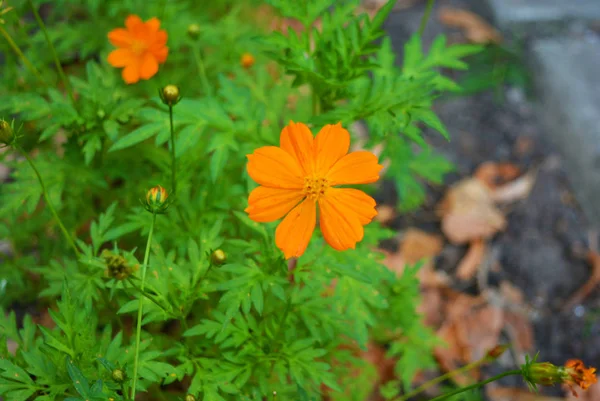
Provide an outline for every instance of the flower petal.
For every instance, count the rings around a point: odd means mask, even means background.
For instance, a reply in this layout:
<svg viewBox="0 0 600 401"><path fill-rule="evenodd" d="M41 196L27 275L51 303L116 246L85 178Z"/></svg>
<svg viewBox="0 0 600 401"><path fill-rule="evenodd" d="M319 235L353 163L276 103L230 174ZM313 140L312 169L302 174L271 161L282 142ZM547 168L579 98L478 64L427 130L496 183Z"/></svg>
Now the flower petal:
<svg viewBox="0 0 600 401"><path fill-rule="evenodd" d="M144 28L145 27L144 23L139 16L135 15L130 15L125 19L125 24L128 30L132 32L138 32Z"/></svg>
<svg viewBox="0 0 600 401"><path fill-rule="evenodd" d="M157 46L153 46L150 50L154 56L158 63L163 63L166 61L168 54L168 47L164 46L159 47Z"/></svg>
<svg viewBox="0 0 600 401"><path fill-rule="evenodd" d="M132 44L133 37L131 33L125 29L121 28L116 28L108 33L108 38L112 45L119 47L128 47Z"/></svg>
<svg viewBox="0 0 600 401"><path fill-rule="evenodd" d="M156 59L152 53L146 52L143 57L141 62L140 69L140 77L147 80L153 76L158 72L158 63Z"/></svg>
<svg viewBox="0 0 600 401"><path fill-rule="evenodd" d="M301 166L305 176L308 175L312 175L314 171L314 161L313 136L308 127L302 123L295 123L292 121L281 131L280 140L280 147L295 158Z"/></svg>
<svg viewBox="0 0 600 401"><path fill-rule="evenodd" d="M326 242L335 249L340 251L350 249L354 249L357 242L363 239L364 232L363 225L361 224L359 216L346 204L330 198L329 195L319 198L320 218L319 222L321 231Z"/></svg>
<svg viewBox="0 0 600 401"><path fill-rule="evenodd" d="M247 170L251 178L259 184L267 187L276 188L301 189L304 185L304 177L300 166L296 160L289 154L280 148L273 146L267 146L256 149L253 154L247 155L249 161L247 166Z"/></svg>
<svg viewBox="0 0 600 401"><path fill-rule="evenodd" d="M271 188L259 186L250 193L248 201L249 205L245 210L251 219L257 222L269 222L277 220L284 216L302 200L304 196L298 189L289 189Z"/></svg>
<svg viewBox="0 0 600 401"><path fill-rule="evenodd" d="M114 67L125 67L130 64L137 62L137 58L131 50L127 48L120 48L111 52L108 56L108 62Z"/></svg>
<svg viewBox="0 0 600 401"><path fill-rule="evenodd" d="M133 63L128 65L124 68L122 72L122 76L124 80L127 84L132 84L138 82L140 77L140 64L138 60L137 60Z"/></svg>
<svg viewBox="0 0 600 401"><path fill-rule="evenodd" d="M373 218L377 215L376 202L372 197L360 190L349 188L329 188L326 193L326 198L331 202L343 205L344 208L349 210L358 217L360 223L363 225L370 223Z"/></svg>
<svg viewBox="0 0 600 401"><path fill-rule="evenodd" d="M379 171L384 167L378 164L378 159L373 153L366 151L356 151L348 154L339 159L331 168L325 177L330 181L330 185L361 184L373 183L379 179Z"/></svg>
<svg viewBox="0 0 600 401"><path fill-rule="evenodd" d="M347 154L350 146L350 136L348 131L341 126L341 122L334 125L329 124L324 126L315 137L314 146L316 162L316 168L317 174L322 175L326 174L331 167L342 157Z"/></svg>
<svg viewBox="0 0 600 401"><path fill-rule="evenodd" d="M160 24L161 24L159 19L155 17L151 18L145 22L146 27L151 31L155 32L159 30L160 28Z"/></svg>
<svg viewBox="0 0 600 401"><path fill-rule="evenodd" d="M278 226L276 230L276 244L284 253L286 259L293 257L298 257L302 255L306 249L314 231L316 223L316 204L314 200L307 199L293 209L283 220Z"/></svg>

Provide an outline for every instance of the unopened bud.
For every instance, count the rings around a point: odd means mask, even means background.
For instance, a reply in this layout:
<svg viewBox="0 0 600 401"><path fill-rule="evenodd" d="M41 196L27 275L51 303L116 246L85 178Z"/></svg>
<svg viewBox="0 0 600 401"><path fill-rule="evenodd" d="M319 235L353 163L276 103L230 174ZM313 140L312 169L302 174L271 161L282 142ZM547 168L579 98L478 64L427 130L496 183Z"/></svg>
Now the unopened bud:
<svg viewBox="0 0 600 401"><path fill-rule="evenodd" d="M161 214L165 213L169 206L169 202L167 201L168 195L167 191L161 186L159 185L150 189L147 193L145 202L142 202L144 206L149 212L157 214Z"/></svg>
<svg viewBox="0 0 600 401"><path fill-rule="evenodd" d="M216 249L218 250L213 251L211 255L211 260L212 264L216 266L220 266L224 264L225 263L227 258L225 252L220 249Z"/></svg>
<svg viewBox="0 0 600 401"><path fill-rule="evenodd" d="M164 104L168 106L173 106L178 103L181 98L179 89L176 85L171 84L167 85L159 91L159 95Z"/></svg>
<svg viewBox="0 0 600 401"><path fill-rule="evenodd" d="M498 345L488 351L486 355L486 358L490 360L494 360L498 358L508 349L508 345Z"/></svg>
<svg viewBox="0 0 600 401"><path fill-rule="evenodd" d="M249 53L244 53L241 57L241 65L245 68L247 69L253 66L255 62L255 59L253 55Z"/></svg>
<svg viewBox="0 0 600 401"><path fill-rule="evenodd" d="M131 266L123 256L114 253L108 250L104 250L101 255L104 260L105 264L107 268L107 273L109 277L119 280L123 280L129 277L133 272L137 270L137 266Z"/></svg>
<svg viewBox="0 0 600 401"><path fill-rule="evenodd" d="M185 397L185 401L196 401L196 397L195 396L191 394L187 394Z"/></svg>
<svg viewBox="0 0 600 401"><path fill-rule="evenodd" d="M112 372L112 376L113 380L120 383L124 381L125 379L125 374L123 370L119 369L114 369Z"/></svg>
<svg viewBox="0 0 600 401"><path fill-rule="evenodd" d="M194 23L189 25L187 31L188 36L193 39L197 39L199 37L200 31L201 29L199 25Z"/></svg>
<svg viewBox="0 0 600 401"><path fill-rule="evenodd" d="M14 138L14 133L13 129L10 124L6 121L4 120L0 120L0 144L9 145L11 144Z"/></svg>

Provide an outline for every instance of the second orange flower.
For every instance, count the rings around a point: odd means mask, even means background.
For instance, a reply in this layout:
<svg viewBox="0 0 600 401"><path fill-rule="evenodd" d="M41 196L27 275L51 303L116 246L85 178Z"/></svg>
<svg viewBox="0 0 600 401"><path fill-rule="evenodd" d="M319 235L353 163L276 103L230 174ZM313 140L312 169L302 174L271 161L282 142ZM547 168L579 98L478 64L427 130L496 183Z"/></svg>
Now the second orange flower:
<svg viewBox="0 0 600 401"><path fill-rule="evenodd" d="M135 83L142 79L146 80L155 75L158 71L159 64L165 63L168 53L168 48L166 44L168 38L166 31L160 29L160 21L156 18L151 18L145 22L135 15L130 15L125 22L126 28L117 28L108 33L108 37L111 43L118 48L110 53L108 57L108 62L113 66L119 68L123 68L122 75L125 82L129 84Z"/></svg>
<svg viewBox="0 0 600 401"><path fill-rule="evenodd" d="M350 135L340 124L324 126L315 138L305 124L291 122L282 131L280 137L280 147L272 146L261 147L248 156L248 172L252 179L261 185L251 192L246 211L251 219L258 222L271 222L286 216L276 229L276 245L283 251L286 258L297 257L303 254L311 238L316 225L318 203L320 228L326 242L336 250L353 249L358 241L362 240L364 233L363 226L369 223L376 215L375 200L360 190L348 188L334 188L338 185L366 184L378 181L381 168L375 155L366 151L348 153L350 145Z"/></svg>

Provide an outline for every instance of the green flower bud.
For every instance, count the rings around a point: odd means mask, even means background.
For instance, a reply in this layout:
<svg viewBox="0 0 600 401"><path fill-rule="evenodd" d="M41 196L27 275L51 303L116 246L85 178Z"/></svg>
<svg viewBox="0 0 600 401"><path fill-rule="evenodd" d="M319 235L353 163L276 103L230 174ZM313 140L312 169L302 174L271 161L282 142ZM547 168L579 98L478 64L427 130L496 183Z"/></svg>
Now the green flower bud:
<svg viewBox="0 0 600 401"><path fill-rule="evenodd" d="M173 106L179 102L181 98L179 88L175 85L171 84L167 85L159 91L159 95L163 103L168 106Z"/></svg>
<svg viewBox="0 0 600 401"><path fill-rule="evenodd" d="M4 120L0 120L0 144L9 145L11 144L14 138L14 133L13 129L10 124L6 121Z"/></svg>
<svg viewBox="0 0 600 401"><path fill-rule="evenodd" d="M144 206L149 212L157 214L164 214L170 205L170 203L167 199L168 195L167 191L161 186L159 185L152 188L147 192L145 201L141 202Z"/></svg>
<svg viewBox="0 0 600 401"><path fill-rule="evenodd" d="M118 280L123 280L127 278L137 270L137 266L130 266L124 257L107 250L104 250L101 255L107 267L107 273L109 277L114 278Z"/></svg>
<svg viewBox="0 0 600 401"><path fill-rule="evenodd" d="M126 376L124 371L120 369L114 369L112 372L112 376L113 380L119 383L125 381Z"/></svg>
<svg viewBox="0 0 600 401"><path fill-rule="evenodd" d="M199 37L200 31L201 29L199 25L194 23L189 25L187 31L188 36L193 39L197 39Z"/></svg>
<svg viewBox="0 0 600 401"><path fill-rule="evenodd" d="M224 251L220 249L216 249L218 250L213 251L211 255L211 263L216 266L220 266L223 265L226 261L227 257Z"/></svg>
<svg viewBox="0 0 600 401"><path fill-rule="evenodd" d="M191 394L187 394L185 397L185 401L196 401L196 397Z"/></svg>

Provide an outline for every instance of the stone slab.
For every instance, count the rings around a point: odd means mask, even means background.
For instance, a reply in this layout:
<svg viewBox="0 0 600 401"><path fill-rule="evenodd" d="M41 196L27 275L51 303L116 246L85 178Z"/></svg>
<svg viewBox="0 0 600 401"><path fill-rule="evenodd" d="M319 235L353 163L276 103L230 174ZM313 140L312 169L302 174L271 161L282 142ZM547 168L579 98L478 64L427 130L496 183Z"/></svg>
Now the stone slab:
<svg viewBox="0 0 600 401"><path fill-rule="evenodd" d="M565 166L577 198L593 226L600 227L600 40L579 38L571 39L562 37L562 39L538 39L531 42L531 69L537 94L539 115L551 139L565 158Z"/></svg>
<svg viewBox="0 0 600 401"><path fill-rule="evenodd" d="M546 32L549 28L555 30L563 27L570 22L577 21L600 21L600 0L470 0L470 4L475 11L493 20L496 25L503 31L509 30L519 32L537 33L533 31L540 30Z"/></svg>

